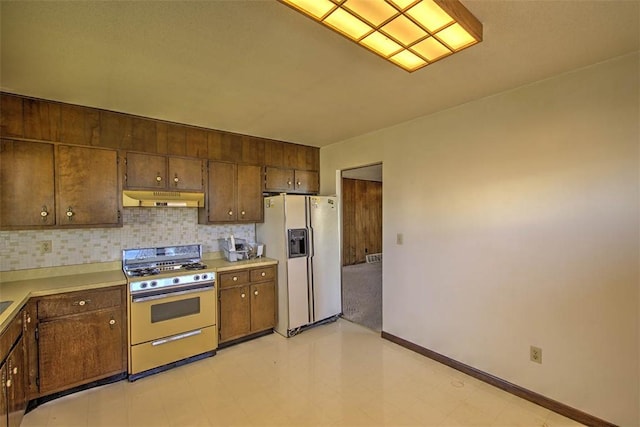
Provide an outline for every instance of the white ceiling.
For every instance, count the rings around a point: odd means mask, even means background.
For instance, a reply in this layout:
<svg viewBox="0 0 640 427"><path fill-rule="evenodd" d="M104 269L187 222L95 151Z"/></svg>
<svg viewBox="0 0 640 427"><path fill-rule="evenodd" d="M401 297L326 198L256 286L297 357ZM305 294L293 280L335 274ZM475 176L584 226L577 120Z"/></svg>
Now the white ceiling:
<svg viewBox="0 0 640 427"><path fill-rule="evenodd" d="M1 87L4 91L235 132L317 146L323 146L519 86L640 49L640 0L579 1L463 0L463 4L484 24L484 42L411 74L404 71L276 1L136 1L34 2L1 0Z"/></svg>

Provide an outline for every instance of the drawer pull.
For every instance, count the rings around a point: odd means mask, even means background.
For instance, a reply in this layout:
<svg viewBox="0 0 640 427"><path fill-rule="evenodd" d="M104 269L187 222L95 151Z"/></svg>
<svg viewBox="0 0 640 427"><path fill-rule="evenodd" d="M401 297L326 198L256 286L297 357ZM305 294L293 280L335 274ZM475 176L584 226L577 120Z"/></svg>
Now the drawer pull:
<svg viewBox="0 0 640 427"><path fill-rule="evenodd" d="M89 299L85 299L87 300L82 300L74 302L73 305L76 306L84 306L92 301Z"/></svg>
<svg viewBox="0 0 640 427"><path fill-rule="evenodd" d="M109 322L109 325L113 326L114 324L115 326L116 321L113 319L112 318Z"/></svg>
<svg viewBox="0 0 640 427"><path fill-rule="evenodd" d="M232 280L235 281L239 280L238 279L237 275L236 277L235 275Z"/></svg>
<svg viewBox="0 0 640 427"><path fill-rule="evenodd" d="M150 344L153 346L156 346L164 344L187 338L198 335L202 333L202 330L197 330L189 332L188 332L181 334L172 336L167 338L154 341Z"/></svg>
<svg viewBox="0 0 640 427"><path fill-rule="evenodd" d="M266 272L263 271L261 274L262 277L265 277L266 276Z"/></svg>

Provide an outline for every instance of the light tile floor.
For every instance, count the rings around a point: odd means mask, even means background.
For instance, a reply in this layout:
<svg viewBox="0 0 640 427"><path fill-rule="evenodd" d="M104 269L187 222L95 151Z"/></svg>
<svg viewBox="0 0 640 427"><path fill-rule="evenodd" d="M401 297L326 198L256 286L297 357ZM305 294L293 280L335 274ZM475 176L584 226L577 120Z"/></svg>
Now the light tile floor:
<svg viewBox="0 0 640 427"><path fill-rule="evenodd" d="M42 405L25 416L21 427L44 426L382 426L526 426L549 427L582 425L541 407L518 398L383 339L377 333L344 320L316 327L289 339L274 334L218 351L216 356L132 382L123 381L74 394Z"/></svg>

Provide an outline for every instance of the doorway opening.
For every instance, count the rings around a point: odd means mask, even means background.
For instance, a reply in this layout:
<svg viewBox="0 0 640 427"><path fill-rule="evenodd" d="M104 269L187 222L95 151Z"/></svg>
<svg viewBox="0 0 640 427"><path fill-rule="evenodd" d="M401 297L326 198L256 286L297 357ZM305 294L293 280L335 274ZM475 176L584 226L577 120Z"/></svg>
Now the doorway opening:
<svg viewBox="0 0 640 427"><path fill-rule="evenodd" d="M382 330L382 164L375 164L341 171L342 228L342 302L344 318L378 332Z"/></svg>

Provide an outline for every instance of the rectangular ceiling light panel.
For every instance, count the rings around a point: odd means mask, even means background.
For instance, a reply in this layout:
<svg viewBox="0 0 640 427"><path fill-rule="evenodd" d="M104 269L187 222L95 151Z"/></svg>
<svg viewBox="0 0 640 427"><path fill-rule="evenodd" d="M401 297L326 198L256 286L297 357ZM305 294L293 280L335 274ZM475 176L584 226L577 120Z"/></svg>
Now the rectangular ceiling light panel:
<svg viewBox="0 0 640 427"><path fill-rule="evenodd" d="M337 32L391 62L410 72L416 70L482 41L482 24L457 0L278 0Z"/></svg>

